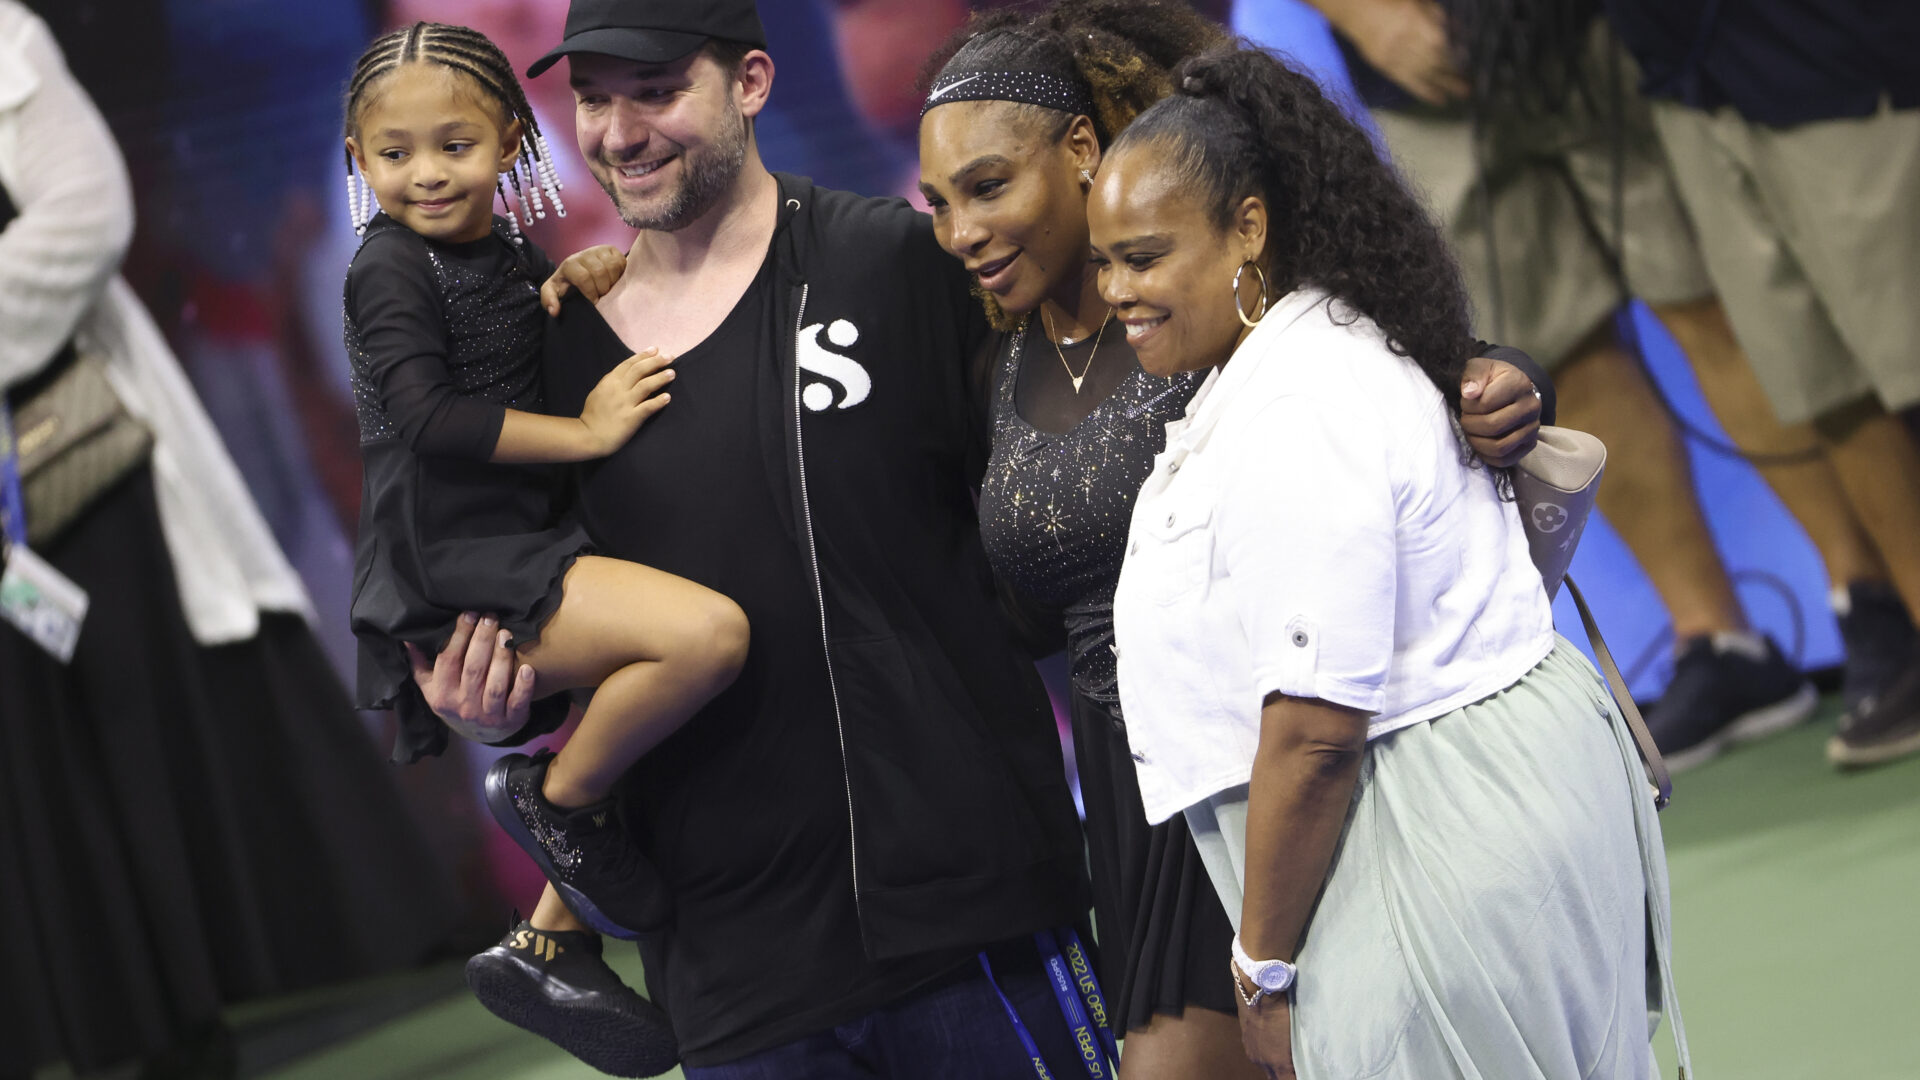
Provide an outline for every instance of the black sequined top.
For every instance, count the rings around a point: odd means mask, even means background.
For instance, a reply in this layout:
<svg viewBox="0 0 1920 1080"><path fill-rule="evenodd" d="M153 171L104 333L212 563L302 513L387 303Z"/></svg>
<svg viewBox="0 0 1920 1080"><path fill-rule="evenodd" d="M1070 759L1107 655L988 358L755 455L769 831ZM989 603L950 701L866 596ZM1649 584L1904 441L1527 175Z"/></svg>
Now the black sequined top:
<svg viewBox="0 0 1920 1080"><path fill-rule="evenodd" d="M362 446L402 437L416 453L484 460L491 455L507 407L536 411L539 404L539 358L544 322L537 289L554 268L545 255L529 241L514 243L503 220L496 217L491 235L471 243L440 243L421 237L380 213L372 221L349 270L345 292L345 332Z"/></svg>
<svg viewBox="0 0 1920 1080"><path fill-rule="evenodd" d="M1165 441L1165 423L1179 418L1204 378L1205 372L1160 378L1140 369L1129 348L1118 348L1133 369L1104 401L1072 428L1058 434L1039 430L1022 417L1015 402L1023 352L1034 343L1045 344L1037 334L1011 334L992 379L992 449L978 505L984 545L996 572L1036 602L1064 611L1073 688L1117 717L1119 710L1111 607L1136 497Z"/></svg>
<svg viewBox="0 0 1920 1080"><path fill-rule="evenodd" d="M401 721L394 756L403 761L439 751L446 736L413 685L402 641L437 652L462 610L494 614L518 642L531 641L560 602L563 574L587 544L579 527L563 518L567 475L557 466L491 463L507 408L541 412L541 362L546 320L537 292L552 265L530 241L515 243L500 218L489 236L471 243L447 244L428 240L377 214L348 273L345 294L345 336L361 432L362 502L350 622L359 642L358 704L363 708L396 707Z"/></svg>

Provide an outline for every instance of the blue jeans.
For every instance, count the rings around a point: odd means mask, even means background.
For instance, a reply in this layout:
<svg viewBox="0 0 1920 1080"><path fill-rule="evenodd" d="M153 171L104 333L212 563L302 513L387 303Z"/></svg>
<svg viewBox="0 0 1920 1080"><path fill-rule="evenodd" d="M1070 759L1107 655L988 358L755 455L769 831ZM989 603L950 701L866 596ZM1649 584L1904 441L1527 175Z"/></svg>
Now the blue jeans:
<svg viewBox="0 0 1920 1080"><path fill-rule="evenodd" d="M978 972L970 979L903 998L852 1022L732 1062L710 1067L682 1067L688 1080L1036 1080L1037 1073L990 983ZM1058 1080L1085 1080L1084 1072L1064 1018L1044 975L1038 972L996 972L995 976L1041 1049L1049 1075Z"/></svg>

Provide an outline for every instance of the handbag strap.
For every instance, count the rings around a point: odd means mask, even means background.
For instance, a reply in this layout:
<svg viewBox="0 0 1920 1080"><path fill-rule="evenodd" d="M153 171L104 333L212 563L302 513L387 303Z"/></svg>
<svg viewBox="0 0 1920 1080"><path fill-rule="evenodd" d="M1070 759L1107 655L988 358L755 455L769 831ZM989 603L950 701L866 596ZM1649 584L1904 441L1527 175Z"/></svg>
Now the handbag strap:
<svg viewBox="0 0 1920 1080"><path fill-rule="evenodd" d="M1564 579L1568 592L1575 604L1607 685L1638 747L1650 780L1656 790L1655 807L1663 810L1671 800L1672 782L1668 769L1601 634L1595 619L1573 579L1568 574Z"/></svg>

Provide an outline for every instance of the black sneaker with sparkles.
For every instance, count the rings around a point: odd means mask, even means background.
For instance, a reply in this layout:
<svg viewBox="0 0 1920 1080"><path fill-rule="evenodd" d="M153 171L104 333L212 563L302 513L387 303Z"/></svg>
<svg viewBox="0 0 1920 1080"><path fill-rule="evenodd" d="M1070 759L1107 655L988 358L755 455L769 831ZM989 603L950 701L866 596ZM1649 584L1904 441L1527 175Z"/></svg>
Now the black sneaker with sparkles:
<svg viewBox="0 0 1920 1080"><path fill-rule="evenodd" d="M1842 690L1846 718L1863 718L1920 653L1920 637L1899 594L1888 584L1853 582L1846 587L1846 610L1838 614L1838 625L1845 650Z"/></svg>
<svg viewBox="0 0 1920 1080"><path fill-rule="evenodd" d="M678 1062L678 1046L666 1014L624 984L602 958L602 939L590 933L541 931L520 920L498 944L472 957L466 965L466 981L478 1000L498 1018L551 1041L594 1069L618 1077L651 1077L670 1071Z"/></svg>
<svg viewBox="0 0 1920 1080"><path fill-rule="evenodd" d="M663 928L670 914L669 896L657 870L638 850L611 800L571 810L554 807L541 792L552 752L543 750L533 757L512 753L497 760L486 775L485 792L489 808L500 825L529 854L575 915L597 932L626 940Z"/></svg>
<svg viewBox="0 0 1920 1080"><path fill-rule="evenodd" d="M1705 761L1735 744L1754 740L1804 721L1817 706L1817 693L1798 670L1787 662L1771 639L1762 639L1755 649L1743 635L1725 634L1690 638L1677 660L1666 692L1647 716L1648 726L1670 770L1677 772Z"/></svg>
<svg viewBox="0 0 1920 1080"><path fill-rule="evenodd" d="M1906 665L1882 692L1861 712L1850 711L1841 717L1838 733L1829 740L1826 753L1833 764L1844 767L1861 767L1885 763L1920 751L1920 652L1909 653Z"/></svg>

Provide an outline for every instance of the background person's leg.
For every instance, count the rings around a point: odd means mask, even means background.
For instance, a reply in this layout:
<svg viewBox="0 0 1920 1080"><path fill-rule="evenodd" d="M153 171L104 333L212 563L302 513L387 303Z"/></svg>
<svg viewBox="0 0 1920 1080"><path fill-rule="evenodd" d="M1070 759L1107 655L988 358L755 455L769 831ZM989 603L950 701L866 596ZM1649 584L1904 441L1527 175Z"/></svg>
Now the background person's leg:
<svg viewBox="0 0 1920 1080"><path fill-rule="evenodd" d="M1778 420L1717 299L1651 306L1686 355L1710 407L1734 444L1758 458L1755 465L1774 492L1806 532L1823 559L1832 586L1843 587L1856 582L1887 582L1889 571L1856 518L1818 436L1811 424L1783 424ZM1764 458L1803 457L1794 463L1768 463Z"/></svg>
<svg viewBox="0 0 1920 1080"><path fill-rule="evenodd" d="M1920 464L1920 448L1904 422L1871 401L1823 418L1817 424L1827 442L1834 469L1868 532L1880 548L1909 612L1920 609ZM1907 665L1865 709L1849 713L1828 748L1828 758L1839 765L1874 765L1920 751L1920 658L1910 652Z"/></svg>
<svg viewBox="0 0 1920 1080"><path fill-rule="evenodd" d="M1919 640L1905 603L1892 585L1888 566L1856 516L1851 499L1813 424L1781 424L1716 299L1653 308L1688 356L1707 401L1734 444L1759 458L1755 466L1810 538L1824 561L1845 653L1842 695L1848 716L1862 715L1910 662ZM1768 458L1799 458L1791 463L1766 463Z"/></svg>
<svg viewBox="0 0 1920 1080"><path fill-rule="evenodd" d="M1780 132L1749 124L1728 110L1709 113L1663 102L1654 113L1681 191L1699 227L1704 252L1730 320L1777 415L1788 422L1815 418L1839 487L1905 605L1907 623L1884 617L1878 645L1906 655L1903 665L1877 664L1879 685L1853 696L1876 704L1850 711L1828 753L1839 764L1865 764L1920 750L1920 661L1911 644L1911 615L1920 607L1920 459L1912 434L1882 406L1900 408L1920 398L1920 307L1913 302L1920 274L1920 111L1884 109L1874 117L1815 123Z"/></svg>
<svg viewBox="0 0 1920 1080"><path fill-rule="evenodd" d="M1751 635L1694 493L1690 467L1677 429L1634 356L1627 352L1609 322L1588 339L1557 373L1560 423L1594 434L1608 446L1607 470L1598 495L1599 507L1653 583L1672 619L1677 655L1673 678L1647 721L1671 769L1686 768L1716 754L1731 742L1757 737L1806 718L1818 698L1772 642Z"/></svg>
<svg viewBox="0 0 1920 1080"><path fill-rule="evenodd" d="M1618 339L1609 323L1600 328L1554 373L1560 399L1558 419L1563 425L1596 434L1608 448L1606 474L1598 494L1598 505L1652 581L1668 611L1676 640L1746 629L1746 623L1695 497L1690 469L1680 435L1635 358Z"/></svg>

